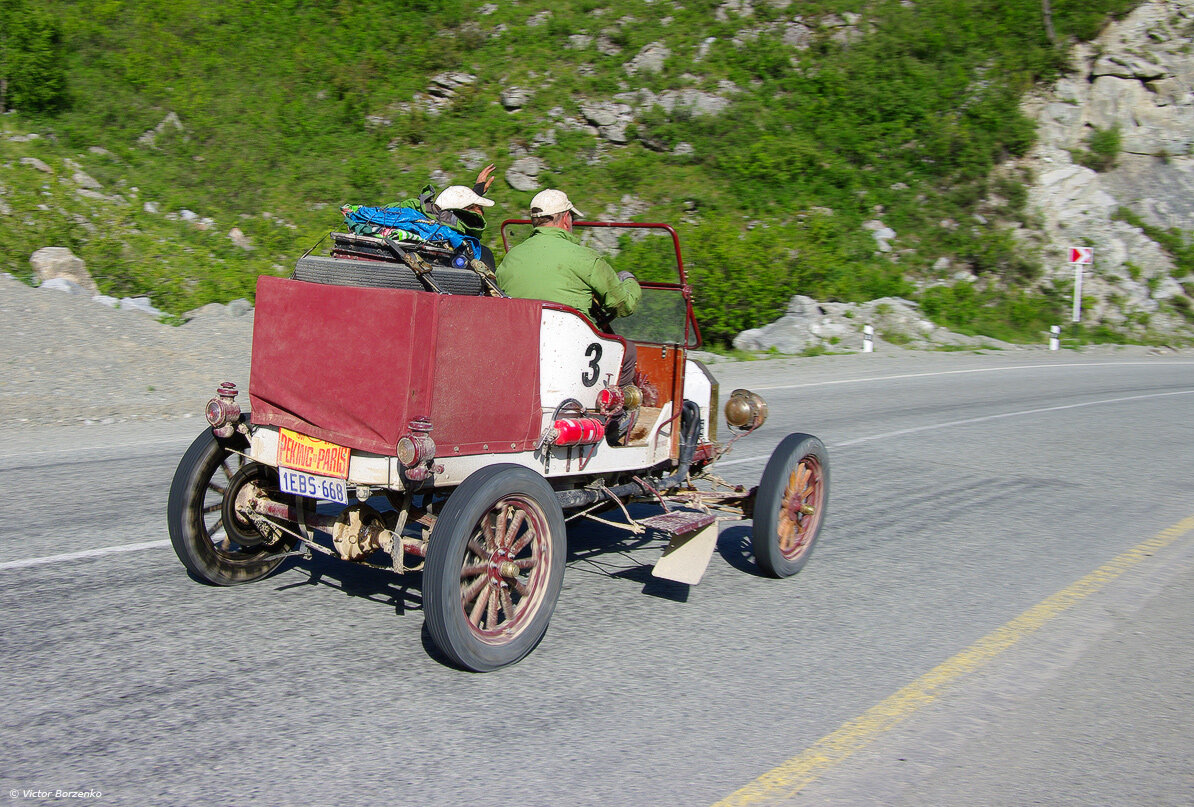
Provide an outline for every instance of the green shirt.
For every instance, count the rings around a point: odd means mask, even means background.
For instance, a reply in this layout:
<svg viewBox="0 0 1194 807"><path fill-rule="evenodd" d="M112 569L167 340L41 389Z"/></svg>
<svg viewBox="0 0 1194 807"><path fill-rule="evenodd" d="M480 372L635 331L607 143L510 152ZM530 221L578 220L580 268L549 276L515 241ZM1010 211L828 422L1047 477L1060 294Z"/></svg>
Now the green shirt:
<svg viewBox="0 0 1194 807"><path fill-rule="evenodd" d="M535 228L531 236L510 251L497 269L499 286L511 297L546 300L570 306L589 315L595 306L615 316L628 316L634 311L641 297L641 288L635 279L619 280L613 269L597 252L579 243L579 238L561 228L548 226Z"/></svg>

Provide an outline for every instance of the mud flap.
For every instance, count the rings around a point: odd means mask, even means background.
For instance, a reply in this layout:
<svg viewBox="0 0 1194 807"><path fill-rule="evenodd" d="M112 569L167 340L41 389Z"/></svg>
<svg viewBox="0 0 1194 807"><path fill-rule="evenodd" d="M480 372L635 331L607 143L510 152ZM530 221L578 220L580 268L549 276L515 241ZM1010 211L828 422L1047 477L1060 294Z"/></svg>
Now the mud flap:
<svg viewBox="0 0 1194 807"><path fill-rule="evenodd" d="M651 572L653 576L691 585L698 584L705 572L715 549L719 530L719 523L715 520L696 530L673 536Z"/></svg>

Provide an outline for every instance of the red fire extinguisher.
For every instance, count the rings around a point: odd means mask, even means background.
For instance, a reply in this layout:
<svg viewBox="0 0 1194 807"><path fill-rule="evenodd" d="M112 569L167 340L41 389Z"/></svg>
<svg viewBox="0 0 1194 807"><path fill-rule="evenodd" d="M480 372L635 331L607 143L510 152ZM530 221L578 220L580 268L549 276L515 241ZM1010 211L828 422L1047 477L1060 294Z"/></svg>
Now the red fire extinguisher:
<svg viewBox="0 0 1194 807"><path fill-rule="evenodd" d="M561 418L554 421L552 428L555 436L551 441L555 446L585 445L597 443L604 439L605 431L605 425L602 421L595 418L579 417L581 418Z"/></svg>

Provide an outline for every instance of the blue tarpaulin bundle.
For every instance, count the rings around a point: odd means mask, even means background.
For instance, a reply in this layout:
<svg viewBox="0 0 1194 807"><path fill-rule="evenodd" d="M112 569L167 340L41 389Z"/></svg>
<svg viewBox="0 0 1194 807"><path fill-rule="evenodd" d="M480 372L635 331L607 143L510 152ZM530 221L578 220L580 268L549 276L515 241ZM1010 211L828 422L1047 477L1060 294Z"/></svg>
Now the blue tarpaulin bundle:
<svg viewBox="0 0 1194 807"><path fill-rule="evenodd" d="M434 220L418 209L407 207L372 207L349 205L341 209L352 232L363 235L391 235L390 231L398 231L400 240L405 240L400 234L408 234L412 239L430 242L445 242L454 250L466 245L472 258L480 258L480 245L478 241Z"/></svg>

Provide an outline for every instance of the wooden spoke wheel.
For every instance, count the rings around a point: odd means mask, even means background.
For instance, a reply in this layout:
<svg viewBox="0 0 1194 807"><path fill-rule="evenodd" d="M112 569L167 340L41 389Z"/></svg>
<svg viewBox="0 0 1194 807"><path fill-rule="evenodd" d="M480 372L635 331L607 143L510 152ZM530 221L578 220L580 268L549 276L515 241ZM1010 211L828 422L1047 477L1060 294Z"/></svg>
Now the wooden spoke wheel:
<svg viewBox="0 0 1194 807"><path fill-rule="evenodd" d="M565 520L552 488L540 474L519 465L501 464L477 471L452 493L439 516L429 543L424 579L424 612L431 639L454 663L473 671L489 671L518 661L534 648L546 631L562 582L566 549Z"/></svg>
<svg viewBox="0 0 1194 807"><path fill-rule="evenodd" d="M752 547L759 567L766 574L777 577L786 577L797 573L808 560L824 520L829 491L829 469L827 451L821 441L809 434L790 434L777 447L768 462L759 485L754 508L754 527L752 533Z"/></svg>
<svg viewBox="0 0 1194 807"><path fill-rule="evenodd" d="M248 446L240 434L224 440L215 437L209 429L205 429L184 454L171 484L167 515L170 538L176 554L192 575L204 582L223 586L255 581L274 571L282 562L280 555L292 548L296 540L284 533L264 536L254 525L237 514L233 507L238 491L251 482L276 490L277 484L273 469L248 461L239 452Z"/></svg>

